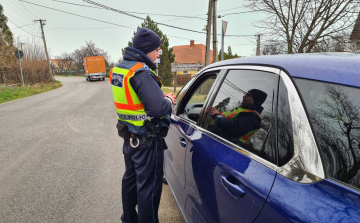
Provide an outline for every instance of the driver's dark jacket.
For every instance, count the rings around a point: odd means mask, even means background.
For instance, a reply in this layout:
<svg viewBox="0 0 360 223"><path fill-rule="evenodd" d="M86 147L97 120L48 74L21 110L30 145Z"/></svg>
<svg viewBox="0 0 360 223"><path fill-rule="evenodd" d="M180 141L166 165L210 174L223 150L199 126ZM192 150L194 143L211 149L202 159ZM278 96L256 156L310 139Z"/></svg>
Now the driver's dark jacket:
<svg viewBox="0 0 360 223"><path fill-rule="evenodd" d="M242 136L253 130L260 128L261 118L254 112L240 112L236 118L232 121L228 120L220 114L213 115L214 121L214 126L209 125L208 130L231 141L239 139ZM243 108L251 110L254 110L260 114L263 110L263 106L240 106Z"/></svg>
<svg viewBox="0 0 360 223"><path fill-rule="evenodd" d="M160 84L158 80L154 74L149 70L141 70L143 71L136 72L133 78L130 79L130 83L134 90L138 96L141 102L144 106L146 114L155 118L159 118L164 116L168 114L171 110L172 101L168 98L165 98L163 92L159 86ZM145 63L148 67L155 71L156 65L150 60L148 56L141 51L131 47L126 47L123 57L124 60L116 66L121 68L121 64L127 61L133 61ZM142 135L146 134L149 130L144 126L139 127L126 122L120 121L128 126L130 132L132 132L138 135Z"/></svg>

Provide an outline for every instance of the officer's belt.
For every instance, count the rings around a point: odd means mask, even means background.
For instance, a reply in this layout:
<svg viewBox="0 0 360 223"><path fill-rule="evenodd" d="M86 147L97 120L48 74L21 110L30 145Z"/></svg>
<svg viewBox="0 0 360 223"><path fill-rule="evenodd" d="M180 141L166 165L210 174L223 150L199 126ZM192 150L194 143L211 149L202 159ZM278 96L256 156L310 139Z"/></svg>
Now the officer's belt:
<svg viewBox="0 0 360 223"><path fill-rule="evenodd" d="M124 120L147 120L152 119L152 117L147 115L132 115L122 114L118 113L118 115L119 119Z"/></svg>

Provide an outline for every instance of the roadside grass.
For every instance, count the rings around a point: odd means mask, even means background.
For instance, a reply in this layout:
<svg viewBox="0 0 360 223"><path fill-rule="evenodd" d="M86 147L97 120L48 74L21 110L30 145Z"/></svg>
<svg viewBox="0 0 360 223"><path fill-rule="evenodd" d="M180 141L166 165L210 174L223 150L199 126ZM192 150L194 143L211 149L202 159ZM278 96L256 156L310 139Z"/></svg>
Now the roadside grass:
<svg viewBox="0 0 360 223"><path fill-rule="evenodd" d="M167 88L163 88L163 92L167 94L169 93L173 93L176 95L179 91L181 89L177 89L176 92L175 94L174 91L175 90Z"/></svg>
<svg viewBox="0 0 360 223"><path fill-rule="evenodd" d="M52 90L53 90L62 86L62 83L56 80L54 82L44 83L40 83L28 86L25 86L25 90L22 86L10 86L0 87L0 104L11 101L26 97L45 92Z"/></svg>
<svg viewBox="0 0 360 223"><path fill-rule="evenodd" d="M196 94L193 94L189 102L189 103L204 102L205 102L205 100L207 96L208 95L202 94L194 93ZM166 93L166 94L171 92L172 93L174 92L173 89L165 88L163 88L163 92ZM177 93L181 90L180 89L176 90L175 96L176 94L177 96Z"/></svg>

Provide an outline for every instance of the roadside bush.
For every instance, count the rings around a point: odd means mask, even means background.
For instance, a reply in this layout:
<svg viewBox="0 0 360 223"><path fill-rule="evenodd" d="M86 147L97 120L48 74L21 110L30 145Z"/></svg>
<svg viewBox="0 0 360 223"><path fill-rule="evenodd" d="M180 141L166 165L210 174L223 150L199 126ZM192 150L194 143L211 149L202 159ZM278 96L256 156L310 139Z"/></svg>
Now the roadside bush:
<svg viewBox="0 0 360 223"><path fill-rule="evenodd" d="M24 44L23 53L24 51L24 56L21 61L23 73L24 80L25 84L33 84L43 82L47 82L52 81L52 77L49 73L49 68L43 47L39 41L33 39L32 41L28 41ZM3 44L0 44L0 84L21 84L21 75L20 71L19 60L14 56L14 52L18 49L16 47Z"/></svg>

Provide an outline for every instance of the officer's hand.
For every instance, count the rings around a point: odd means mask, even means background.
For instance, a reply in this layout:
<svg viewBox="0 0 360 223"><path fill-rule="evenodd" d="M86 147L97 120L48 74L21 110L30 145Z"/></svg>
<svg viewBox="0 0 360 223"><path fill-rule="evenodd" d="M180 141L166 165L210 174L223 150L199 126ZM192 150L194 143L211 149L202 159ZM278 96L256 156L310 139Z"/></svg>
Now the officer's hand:
<svg viewBox="0 0 360 223"><path fill-rule="evenodd" d="M171 99L173 103L174 106L176 103L176 97L173 93L169 93L165 96Z"/></svg>

